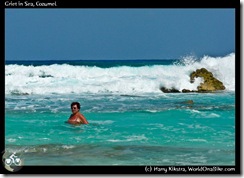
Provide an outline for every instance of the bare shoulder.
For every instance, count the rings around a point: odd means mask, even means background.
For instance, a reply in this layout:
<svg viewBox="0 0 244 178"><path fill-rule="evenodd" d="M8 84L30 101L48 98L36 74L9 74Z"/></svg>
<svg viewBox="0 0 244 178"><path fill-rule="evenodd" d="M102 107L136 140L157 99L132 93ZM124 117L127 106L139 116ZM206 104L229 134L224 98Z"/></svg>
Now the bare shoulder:
<svg viewBox="0 0 244 178"><path fill-rule="evenodd" d="M79 117L81 120L83 124L88 124L88 122L83 114L79 113Z"/></svg>
<svg viewBox="0 0 244 178"><path fill-rule="evenodd" d="M79 113L79 116L83 117L85 116L81 113Z"/></svg>

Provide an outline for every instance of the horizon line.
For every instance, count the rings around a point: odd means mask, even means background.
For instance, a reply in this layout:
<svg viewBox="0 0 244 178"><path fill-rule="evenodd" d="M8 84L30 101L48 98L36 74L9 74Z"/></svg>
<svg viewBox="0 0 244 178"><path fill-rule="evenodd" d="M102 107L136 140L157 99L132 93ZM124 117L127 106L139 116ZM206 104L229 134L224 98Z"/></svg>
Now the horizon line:
<svg viewBox="0 0 244 178"><path fill-rule="evenodd" d="M111 61L116 60L116 61L120 60L118 61L138 60L178 60L181 58L176 59L178 58L167 58L165 59L19 59L15 60L17 59L11 60L13 59L4 60L7 61L100 61L98 60L105 61Z"/></svg>

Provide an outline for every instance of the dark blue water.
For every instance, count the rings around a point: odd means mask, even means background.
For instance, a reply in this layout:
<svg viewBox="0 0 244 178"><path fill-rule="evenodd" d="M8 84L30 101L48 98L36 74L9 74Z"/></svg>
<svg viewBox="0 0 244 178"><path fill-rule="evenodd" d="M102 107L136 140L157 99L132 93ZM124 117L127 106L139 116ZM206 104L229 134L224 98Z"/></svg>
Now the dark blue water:
<svg viewBox="0 0 244 178"><path fill-rule="evenodd" d="M6 65L13 64L22 65L29 66L27 65L38 66L46 65L59 64L67 64L75 66L87 66L91 67L94 66L104 68L114 67L123 66L139 67L141 66L164 65L171 65L175 62L179 61L178 59L160 60L143 60L140 59L136 60L52 60L34 61L29 60L23 61L6 61L5 63Z"/></svg>

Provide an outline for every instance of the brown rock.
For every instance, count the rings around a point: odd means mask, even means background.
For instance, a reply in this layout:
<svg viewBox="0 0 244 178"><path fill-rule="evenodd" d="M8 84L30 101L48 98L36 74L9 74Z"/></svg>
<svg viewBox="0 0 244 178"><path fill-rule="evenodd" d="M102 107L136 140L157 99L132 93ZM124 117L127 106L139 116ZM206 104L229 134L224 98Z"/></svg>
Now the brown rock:
<svg viewBox="0 0 244 178"><path fill-rule="evenodd" d="M188 100L183 103L187 104L193 104L194 103L193 100Z"/></svg>
<svg viewBox="0 0 244 178"><path fill-rule="evenodd" d="M200 69L198 69L190 74L190 81L192 84L195 80L195 78L202 77L204 80L204 82L200 84L201 85L197 87L199 93L200 92L210 92L218 90L225 90L225 87L222 82L215 78L212 73L207 70L208 69L202 68Z"/></svg>
<svg viewBox="0 0 244 178"><path fill-rule="evenodd" d="M198 69L190 74L190 83L194 83L195 79L196 78L200 77L204 79L203 83L199 83L201 84L197 87L197 90L194 90L184 89L181 91L182 93L197 92L201 93L208 92L212 92L220 90L225 90L225 87L222 82L215 78L212 73L207 70L208 69L202 68L200 69ZM174 88L169 88L161 87L160 90L165 93L179 93L180 91Z"/></svg>

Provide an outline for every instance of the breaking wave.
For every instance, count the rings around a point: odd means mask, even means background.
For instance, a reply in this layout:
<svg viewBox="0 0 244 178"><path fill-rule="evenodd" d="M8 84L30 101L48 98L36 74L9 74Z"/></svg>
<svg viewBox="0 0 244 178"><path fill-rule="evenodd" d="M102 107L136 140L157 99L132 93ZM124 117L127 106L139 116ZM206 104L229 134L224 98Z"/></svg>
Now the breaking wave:
<svg viewBox="0 0 244 178"><path fill-rule="evenodd" d="M235 54L233 53L223 57L215 57L205 56L201 59L197 59L192 56L188 56L171 65L158 65L134 67L128 66L124 66L105 68L86 66L77 66L65 64L57 64L37 66L30 65L28 66L13 64L9 65L5 65L5 94L17 95L44 94L70 94L74 93L81 94L92 93L90 94L100 93L105 94L109 93L116 94L126 94L128 95L150 93L162 93L159 88L162 86L169 88L173 88L180 90L185 89L195 90L202 80L200 77L193 84L189 82L189 76L191 72L203 67L213 73L214 77L222 81L225 86L227 91L235 91Z"/></svg>

